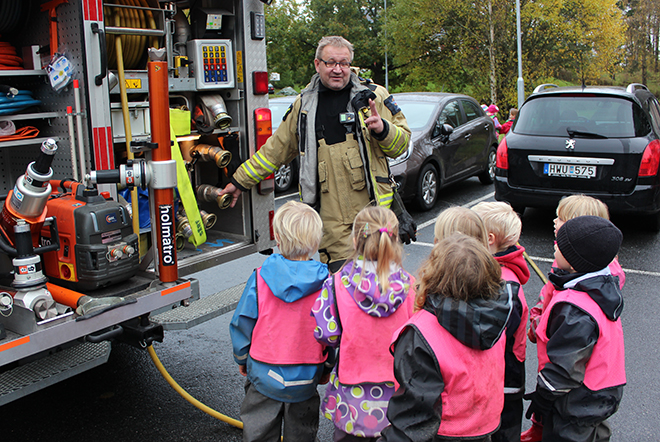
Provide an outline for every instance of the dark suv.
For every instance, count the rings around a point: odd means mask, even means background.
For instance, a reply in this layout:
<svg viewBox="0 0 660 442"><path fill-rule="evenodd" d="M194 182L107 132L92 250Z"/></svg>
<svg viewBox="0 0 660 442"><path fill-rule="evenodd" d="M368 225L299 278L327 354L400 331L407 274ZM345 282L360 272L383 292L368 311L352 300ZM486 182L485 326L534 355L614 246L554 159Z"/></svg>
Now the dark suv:
<svg viewBox="0 0 660 442"><path fill-rule="evenodd" d="M589 195L604 201L612 212L638 213L651 215L654 228L660 227L660 106L656 98L643 84L631 84L627 87L560 87L546 84L537 87L524 103L512 128L498 148L495 175L495 199L508 202L521 214L526 207L555 207L563 196L578 193Z"/></svg>

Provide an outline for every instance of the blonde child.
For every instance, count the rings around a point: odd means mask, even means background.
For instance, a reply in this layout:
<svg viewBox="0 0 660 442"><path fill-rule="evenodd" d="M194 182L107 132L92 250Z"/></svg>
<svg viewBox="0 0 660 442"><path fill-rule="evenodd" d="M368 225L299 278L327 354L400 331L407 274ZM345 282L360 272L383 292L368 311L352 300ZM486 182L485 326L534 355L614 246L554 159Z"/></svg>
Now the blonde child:
<svg viewBox="0 0 660 442"><path fill-rule="evenodd" d="M327 280L312 310L316 322L315 337L321 344L333 347L339 346L338 364L333 370L321 407L322 413L335 424L334 441L375 441L388 422L386 416L388 400L394 392L393 358L389 350L392 333L412 317L414 301L414 278L402 268L402 246L399 240L397 218L391 210L380 207L367 207L359 212L353 223L352 238L354 251L340 270Z"/></svg>
<svg viewBox="0 0 660 442"><path fill-rule="evenodd" d="M555 250L555 260L560 271L548 275L555 288L549 302L545 304L536 332L539 366L535 392L524 397L532 401L526 415L543 418L542 441L603 442L610 440L611 432L606 420L617 411L626 381L624 340L620 317L624 304L618 280L611 274L609 266L616 256L622 241L622 234L609 220L596 216L580 216L567 221L558 229Z"/></svg>
<svg viewBox="0 0 660 442"><path fill-rule="evenodd" d="M507 281L513 293L513 306L512 313L507 322L506 337L507 342L505 356L506 363L505 378L505 397L500 428L492 437L493 442L518 442L521 434L523 411L523 398L525 386L526 325L529 314L528 308L522 287L530 278L530 272L524 257L524 248L516 244L521 236L522 223L518 215L509 204L502 202L481 202L472 208L483 220L488 236L488 247L490 252L501 267L503 280Z"/></svg>
<svg viewBox="0 0 660 442"><path fill-rule="evenodd" d="M421 268L415 315L393 335L394 370L398 387L389 404L387 415L391 425L382 432L381 442L395 442L467 441L486 442L499 426L504 397L505 345L504 328L511 309L509 297L503 294L500 267L480 240L457 232L439 241Z"/></svg>
<svg viewBox="0 0 660 442"><path fill-rule="evenodd" d="M466 208L458 206L452 206L441 212L437 218L434 227L434 243L437 243L443 239L455 233L461 233L475 238L487 247L487 233L483 221L476 212Z"/></svg>
<svg viewBox="0 0 660 442"><path fill-rule="evenodd" d="M243 431L244 441L279 441L281 433L286 441L315 441L319 423L318 409L320 402L317 386L322 380L326 355L325 347L314 339L315 322L309 313L329 272L326 265L310 259L317 250L323 234L322 222L317 212L307 205L296 202L287 202L276 213L272 224L280 254L272 254L250 277L230 324L230 333L235 359L243 376L247 376L245 395L240 414L244 426Z"/></svg>
<svg viewBox="0 0 660 442"><path fill-rule="evenodd" d="M609 212L606 204L595 198L580 193L562 198L559 203L556 212L556 217L553 222L554 226L554 233L556 238L559 229L569 220L582 216L595 216L609 220ZM531 342L537 343L536 330L541 316L545 307L549 304L555 287L549 280L541 290L537 303L530 309L530 327L528 331L528 336ZM532 427L521 434L521 442L540 442L542 438L542 425L535 415L532 419ZM616 256L608 266L612 275L618 278L620 288L624 288L625 276ZM564 273L558 267L555 260L552 265L552 273Z"/></svg>
<svg viewBox="0 0 660 442"><path fill-rule="evenodd" d="M553 220L555 237L559 229L566 221L581 216L597 216L609 220L609 212L607 206L601 201L597 199L586 195L578 194L562 198L559 203L556 211L557 217ZM551 282L547 282L541 291L537 303L530 309L530 328L528 332L528 336L531 341L536 343L536 336L535 332L544 304L547 304L554 289ZM610 264L610 269L613 275L619 278L620 289L624 286L625 280L625 275L616 257ZM552 268L557 268L556 262L553 262Z"/></svg>

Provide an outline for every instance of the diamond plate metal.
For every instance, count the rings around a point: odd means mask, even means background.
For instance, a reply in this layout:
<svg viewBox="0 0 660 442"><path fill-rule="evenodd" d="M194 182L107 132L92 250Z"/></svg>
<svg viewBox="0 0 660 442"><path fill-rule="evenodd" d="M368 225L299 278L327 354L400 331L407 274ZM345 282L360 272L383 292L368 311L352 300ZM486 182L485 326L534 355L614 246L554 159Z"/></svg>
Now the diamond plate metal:
<svg viewBox="0 0 660 442"><path fill-rule="evenodd" d="M0 374L0 405L3 405L90 369L107 362L112 345L108 342L102 342L97 344L86 342L55 353L49 356L4 372Z"/></svg>
<svg viewBox="0 0 660 442"><path fill-rule="evenodd" d="M209 320L235 309L246 285L240 284L212 295L210 295L192 303L186 307L179 307L158 315L150 317L153 321L162 324L165 330L179 330L188 329Z"/></svg>

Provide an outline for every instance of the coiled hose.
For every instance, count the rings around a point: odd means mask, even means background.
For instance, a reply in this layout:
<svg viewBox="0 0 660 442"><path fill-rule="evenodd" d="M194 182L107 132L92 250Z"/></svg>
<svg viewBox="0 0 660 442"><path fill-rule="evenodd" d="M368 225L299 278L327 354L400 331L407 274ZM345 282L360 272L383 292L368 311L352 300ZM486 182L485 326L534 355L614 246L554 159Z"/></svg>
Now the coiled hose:
<svg viewBox="0 0 660 442"><path fill-rule="evenodd" d="M200 410L226 423L238 428L243 429L243 423L240 421L229 417L207 406L192 396L181 387L170 375L163 366L155 352L151 344L147 348L149 354L158 370L164 378L170 385L176 391L186 400Z"/></svg>

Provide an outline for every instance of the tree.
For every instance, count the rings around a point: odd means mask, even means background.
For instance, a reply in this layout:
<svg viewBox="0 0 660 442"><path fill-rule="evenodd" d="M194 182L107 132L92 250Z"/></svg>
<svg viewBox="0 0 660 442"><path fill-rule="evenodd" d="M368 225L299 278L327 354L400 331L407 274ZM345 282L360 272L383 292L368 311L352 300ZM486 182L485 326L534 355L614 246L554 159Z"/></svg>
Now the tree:
<svg viewBox="0 0 660 442"><path fill-rule="evenodd" d="M384 0L307 0L304 4L310 19L309 40L314 42L314 47L323 36L332 35L342 36L351 42L355 49L355 57L352 65L371 70L373 80L379 84L384 84L384 66L385 42L381 35L382 27L384 20L383 14Z"/></svg>
<svg viewBox="0 0 660 442"><path fill-rule="evenodd" d="M279 72L281 77L278 87L305 85L314 73L313 56L317 44L311 42L308 37L309 29L309 20L296 0L279 0L265 7L267 55L268 61L268 68L270 72Z"/></svg>

